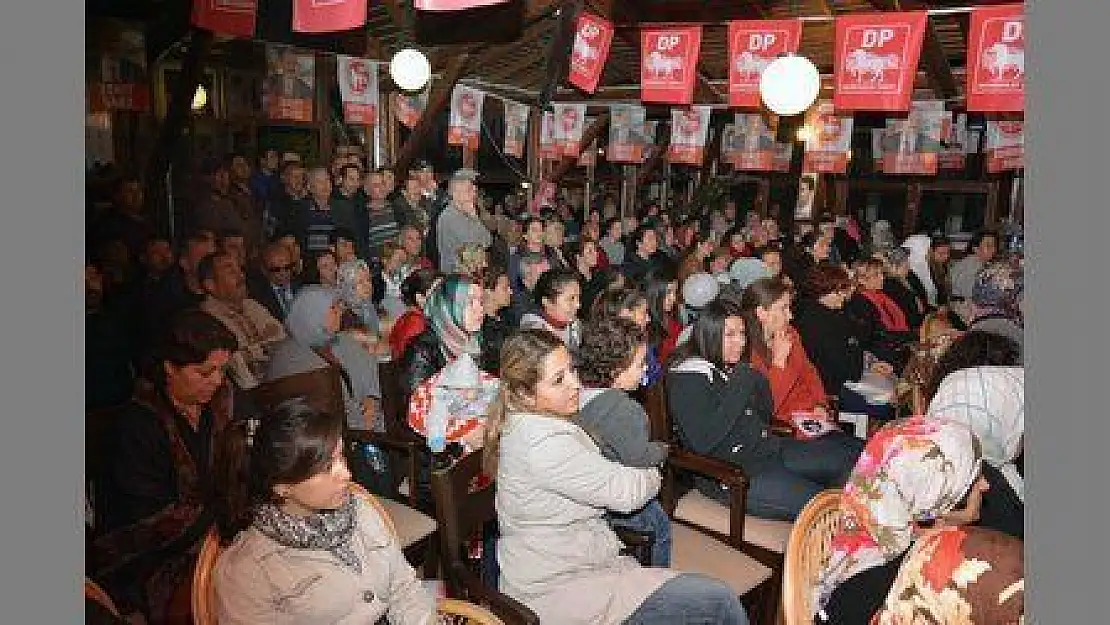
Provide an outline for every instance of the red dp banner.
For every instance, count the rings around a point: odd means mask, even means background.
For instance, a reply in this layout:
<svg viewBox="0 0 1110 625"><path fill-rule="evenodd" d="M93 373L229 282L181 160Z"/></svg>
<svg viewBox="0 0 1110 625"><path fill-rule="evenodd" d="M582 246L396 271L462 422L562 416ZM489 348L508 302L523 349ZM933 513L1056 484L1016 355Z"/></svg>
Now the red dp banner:
<svg viewBox="0 0 1110 625"><path fill-rule="evenodd" d="M701 26L679 28L647 29L641 30L641 101L648 102L688 105L692 103L697 63L700 51Z"/></svg>
<svg viewBox="0 0 1110 625"><path fill-rule="evenodd" d="M414 0L414 8L418 10L431 11L450 11L463 10L495 5L507 2L509 0Z"/></svg>
<svg viewBox="0 0 1110 625"><path fill-rule="evenodd" d="M834 104L838 111L866 110L885 111L908 111L928 18L927 11L854 14L836 17L834 69Z"/></svg>
<svg viewBox="0 0 1110 625"><path fill-rule="evenodd" d="M367 0L294 0L293 9L292 28L293 32L310 33L324 33L342 31L360 27L366 23L367 15Z"/></svg>
<svg viewBox="0 0 1110 625"><path fill-rule="evenodd" d="M569 64L568 82L588 93L593 93L596 89L608 57L614 31L611 23L605 19L587 12L583 12L577 17L576 32Z"/></svg>
<svg viewBox="0 0 1110 625"><path fill-rule="evenodd" d="M191 21L194 26L217 33L249 38L254 35L257 9L257 0L194 0Z"/></svg>
<svg viewBox="0 0 1110 625"><path fill-rule="evenodd" d="M762 72L776 57L788 53L797 53L802 31L802 22L797 20L749 20L728 22L729 66L729 104L734 107L757 108L761 106L759 83Z"/></svg>
<svg viewBox="0 0 1110 625"><path fill-rule="evenodd" d="M966 94L968 111L1019 112L1024 111L1024 19L1023 6L1018 4L973 9L970 19Z"/></svg>

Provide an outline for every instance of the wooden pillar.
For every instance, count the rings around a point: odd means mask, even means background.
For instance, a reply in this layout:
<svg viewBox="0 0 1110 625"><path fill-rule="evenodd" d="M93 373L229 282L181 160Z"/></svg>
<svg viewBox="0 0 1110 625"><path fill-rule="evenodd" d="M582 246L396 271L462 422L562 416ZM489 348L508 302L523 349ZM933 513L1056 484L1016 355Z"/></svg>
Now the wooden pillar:
<svg viewBox="0 0 1110 625"><path fill-rule="evenodd" d="M989 184L986 201L984 220L984 225L988 228L995 228L998 224L998 211L1000 199L999 189L1000 185L999 180L993 180Z"/></svg>
<svg viewBox="0 0 1110 625"><path fill-rule="evenodd" d="M336 58L329 54L317 54L315 59L316 89L315 118L320 134L320 152L323 166L329 166L335 151L336 144L331 121L331 91L336 82Z"/></svg>
<svg viewBox="0 0 1110 625"><path fill-rule="evenodd" d="M903 238L907 237L914 234L919 213L922 194L921 182L910 182L907 186L907 202L902 229L902 234Z"/></svg>
<svg viewBox="0 0 1110 625"><path fill-rule="evenodd" d="M833 212L836 215L848 215L848 181L844 178L839 178L834 181L833 190L834 195Z"/></svg>
<svg viewBox="0 0 1110 625"><path fill-rule="evenodd" d="M757 182L757 190L754 202L754 207L761 218L767 218L769 210L770 190L771 185L769 177L763 176Z"/></svg>

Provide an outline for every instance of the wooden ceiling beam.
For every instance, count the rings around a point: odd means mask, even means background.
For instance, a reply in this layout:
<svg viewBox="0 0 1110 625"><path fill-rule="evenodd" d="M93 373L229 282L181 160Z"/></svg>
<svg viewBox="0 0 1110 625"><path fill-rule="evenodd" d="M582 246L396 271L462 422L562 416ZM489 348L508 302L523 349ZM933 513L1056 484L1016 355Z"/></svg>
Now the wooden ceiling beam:
<svg viewBox="0 0 1110 625"><path fill-rule="evenodd" d="M922 50L921 59L937 94L944 99L955 98L958 94L958 85L943 47L930 16L926 23L926 31ZM921 0L870 0L872 5L880 11L895 11L928 10L927 4Z"/></svg>
<svg viewBox="0 0 1110 625"><path fill-rule="evenodd" d="M588 149L593 142L608 126L610 114L606 111L594 120L592 124L584 130L579 146L583 149ZM581 149L578 154L571 156L564 156L549 176L549 180L554 183L558 183L561 178L576 166L581 152Z"/></svg>

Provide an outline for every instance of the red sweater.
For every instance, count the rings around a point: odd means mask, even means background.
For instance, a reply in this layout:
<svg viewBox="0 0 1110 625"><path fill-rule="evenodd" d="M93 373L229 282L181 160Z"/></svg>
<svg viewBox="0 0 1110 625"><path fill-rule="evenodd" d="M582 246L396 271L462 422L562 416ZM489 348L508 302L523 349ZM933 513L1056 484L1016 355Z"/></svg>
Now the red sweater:
<svg viewBox="0 0 1110 625"><path fill-rule="evenodd" d="M752 366L765 375L769 380L772 392L774 419L789 424L792 412L811 412L817 405L825 403L826 397L822 381L818 372L807 356L799 334L792 326L789 331L792 343L786 366L782 368L774 367L756 354L752 355Z"/></svg>
<svg viewBox="0 0 1110 625"><path fill-rule="evenodd" d="M395 323L388 338L391 349L392 359L399 362L402 358L408 345L418 336L426 330L427 324L424 314L418 310L408 310L399 317Z"/></svg>
<svg viewBox="0 0 1110 625"><path fill-rule="evenodd" d="M667 360L676 347L677 341L683 329L680 323L672 317L667 319L667 331L665 336L659 347L659 361L666 367Z"/></svg>

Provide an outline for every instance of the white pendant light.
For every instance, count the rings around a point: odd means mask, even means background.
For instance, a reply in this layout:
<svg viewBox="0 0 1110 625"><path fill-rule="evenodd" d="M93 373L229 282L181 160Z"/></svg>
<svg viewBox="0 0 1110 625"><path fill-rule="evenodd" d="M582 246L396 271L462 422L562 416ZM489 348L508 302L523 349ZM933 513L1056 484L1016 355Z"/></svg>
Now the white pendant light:
<svg viewBox="0 0 1110 625"><path fill-rule="evenodd" d="M803 112L810 107L817 98L820 88L820 74L817 68L809 59L798 55L789 54L780 57L771 62L763 71L760 78L760 91L763 102L774 113L784 116L792 116Z"/></svg>
<svg viewBox="0 0 1110 625"><path fill-rule="evenodd" d="M418 50L413 48L408 48L398 51L392 58L389 69L391 78L397 86L406 91L416 91L422 89L430 78L431 70L429 62L426 56Z"/></svg>

